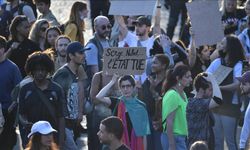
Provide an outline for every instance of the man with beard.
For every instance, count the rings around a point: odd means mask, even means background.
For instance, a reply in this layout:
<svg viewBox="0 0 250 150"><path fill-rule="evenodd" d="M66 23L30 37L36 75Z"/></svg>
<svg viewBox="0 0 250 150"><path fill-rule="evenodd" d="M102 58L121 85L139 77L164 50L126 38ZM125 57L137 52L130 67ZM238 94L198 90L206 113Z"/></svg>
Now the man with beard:
<svg viewBox="0 0 250 150"><path fill-rule="evenodd" d="M53 77L54 81L61 85L66 95L66 105L68 113L68 114L65 118L66 127L65 130L66 136L64 148L66 149L70 149L74 150L77 149L76 142L75 144L73 131L77 130L80 125L81 120L82 122L83 114L84 94L83 81L86 77L82 71L83 71L81 66L85 58L84 51L89 49L84 48L81 44L80 42L71 42L67 47L67 59L68 63L66 64L58 70L56 72Z"/></svg>
<svg viewBox="0 0 250 150"><path fill-rule="evenodd" d="M12 21L10 27L11 40L7 43L8 52L7 53L7 57L15 63L19 68L23 77L27 76L26 75L25 68L24 70L25 63L29 55L36 51L40 50L39 46L37 44L30 40L28 38L29 33L30 25L28 21L27 17L23 16L16 16Z"/></svg>
<svg viewBox="0 0 250 150"><path fill-rule="evenodd" d="M89 72L88 76L91 77L97 72L102 70L103 62L102 63L103 53L104 49L110 47L109 41L108 38L110 34L111 30L112 27L108 18L104 16L97 16L94 20L94 27L95 31L94 36L92 39L90 39L86 46L86 47L91 49L90 50L85 52L86 56L86 60L89 71Z"/></svg>
<svg viewBox="0 0 250 150"><path fill-rule="evenodd" d="M57 70L65 64L67 63L67 59L66 55L67 57L66 49L68 45L71 41L69 37L64 35L62 35L58 37L55 42L55 49L57 53L57 56L55 62L55 70Z"/></svg>
<svg viewBox="0 0 250 150"><path fill-rule="evenodd" d="M156 37L161 34L160 21L161 11L161 7L159 3L156 10L155 21L152 30L152 32L153 36L149 36L149 34L151 30L151 20L146 17L147 16L142 16L138 17L134 22L135 24L135 28L136 34L135 36L132 32L128 32L128 29L124 22L123 18L120 17L119 16L117 20L119 24L120 36L118 46L121 47L146 47L147 64L146 71L145 73L139 76L135 76L135 78L138 82L142 84L146 79L147 77L151 72L150 68L151 65L150 50L153 46L155 37Z"/></svg>
<svg viewBox="0 0 250 150"><path fill-rule="evenodd" d="M100 142L107 145L108 146L110 150L129 150L129 148L121 142L124 130L123 124L121 119L117 117L113 116L112 116L107 118L103 120L102 120L99 128L99 132L97 133L99 138Z"/></svg>
<svg viewBox="0 0 250 150"><path fill-rule="evenodd" d="M30 131L32 124L38 121L43 120L50 122L53 128L60 132L56 135L56 143L60 145L60 148L63 144L64 138L64 117L66 113L64 106L65 100L63 91L61 87L57 84L51 80L46 78L54 72L54 65L52 59L45 53L39 52L35 52L29 56L26 62L25 67L27 74L31 76L34 80L28 83L21 87L19 95L19 116L20 122L23 128L20 132L21 132L22 142L23 146L25 147L28 141L27 136Z"/></svg>

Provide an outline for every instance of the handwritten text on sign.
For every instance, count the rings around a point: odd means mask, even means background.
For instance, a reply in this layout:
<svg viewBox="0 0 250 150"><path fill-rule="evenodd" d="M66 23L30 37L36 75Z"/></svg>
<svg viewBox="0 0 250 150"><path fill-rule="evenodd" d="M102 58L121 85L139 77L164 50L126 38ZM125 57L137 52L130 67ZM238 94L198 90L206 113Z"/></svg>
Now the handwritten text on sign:
<svg viewBox="0 0 250 150"><path fill-rule="evenodd" d="M144 72L146 64L146 48L142 47L136 47L120 48L114 47L116 48L108 48L104 50L104 59L103 70L109 74L111 74L116 73L126 75L124 74L138 75L142 74Z"/></svg>

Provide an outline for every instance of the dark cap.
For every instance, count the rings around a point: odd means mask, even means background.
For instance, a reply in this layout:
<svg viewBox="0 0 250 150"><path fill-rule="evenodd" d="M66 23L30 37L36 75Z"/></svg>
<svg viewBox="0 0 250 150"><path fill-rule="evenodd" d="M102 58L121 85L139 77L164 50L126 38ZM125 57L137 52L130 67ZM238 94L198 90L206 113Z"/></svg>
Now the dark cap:
<svg viewBox="0 0 250 150"><path fill-rule="evenodd" d="M250 71L245 72L241 77L236 77L236 79L237 79L241 82L250 82Z"/></svg>
<svg viewBox="0 0 250 150"><path fill-rule="evenodd" d="M132 22L135 23L137 26L137 24L140 25L144 25L144 24L149 27L151 26L151 22L148 18L144 16L141 16L137 18L136 21Z"/></svg>
<svg viewBox="0 0 250 150"><path fill-rule="evenodd" d="M80 42L74 41L75 42L71 42L67 47L67 51L68 55L70 53L74 54L72 53L78 52L82 53L83 52L90 49L91 48L84 48Z"/></svg>

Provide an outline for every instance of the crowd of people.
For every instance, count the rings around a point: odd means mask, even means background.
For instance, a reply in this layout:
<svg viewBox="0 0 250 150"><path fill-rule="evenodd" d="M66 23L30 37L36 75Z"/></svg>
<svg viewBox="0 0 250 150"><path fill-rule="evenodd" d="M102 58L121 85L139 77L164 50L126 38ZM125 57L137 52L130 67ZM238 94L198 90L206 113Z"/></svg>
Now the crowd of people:
<svg viewBox="0 0 250 150"><path fill-rule="evenodd" d="M236 0L222 0L220 11L222 15L221 22L224 28L224 38L213 45L196 46L196 36L192 29L192 25L185 4L192 1L184 0L165 0L163 6L158 0L154 16L108 16L108 10L111 3L107 0L90 0L89 7L87 2L79 1L74 2L68 15L68 20L64 23L59 23L50 9L51 0L7 0L5 3L1 1L0 18L0 130L0 149L12 150L17 143L16 129L19 129L21 138L22 148L29 150L49 149L54 150L60 149L71 150L80 149L75 140L83 133L88 134L88 150L95 150L212 150L224 150L224 140L229 150L245 149L249 148L250 130L250 108L249 104L250 93L250 0L248 0L240 7ZM104 71L103 62L104 49L111 47L146 47L146 61L144 74L138 75L120 75L116 73L112 75ZM93 36L88 41L84 39L85 21L89 12L88 7L90 9L93 31ZM164 5L170 12L166 33L161 27L161 10ZM179 14L181 14L180 32L177 41L172 41ZM83 128L82 124L83 116L87 117L87 128ZM236 138L238 126L242 126L240 138Z"/></svg>

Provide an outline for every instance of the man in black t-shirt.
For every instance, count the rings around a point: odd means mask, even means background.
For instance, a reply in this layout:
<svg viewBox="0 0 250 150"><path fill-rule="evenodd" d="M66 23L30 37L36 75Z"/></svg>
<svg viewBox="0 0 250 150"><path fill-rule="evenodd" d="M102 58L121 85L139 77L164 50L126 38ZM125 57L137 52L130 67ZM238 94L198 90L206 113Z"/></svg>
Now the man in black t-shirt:
<svg viewBox="0 0 250 150"><path fill-rule="evenodd" d="M125 145L123 144L121 140L122 140L123 132L124 129L122 121L118 117L112 116L111 116L107 118L103 120L102 119L100 126L99 131L97 134L99 138L100 142L100 143L105 144L108 146L109 150L129 150L129 148Z"/></svg>
<svg viewBox="0 0 250 150"><path fill-rule="evenodd" d="M58 84L47 78L50 75L54 72L54 64L51 58L46 54L42 52L35 52L29 56L26 62L25 67L26 73L31 76L34 80L24 85L20 88L19 99L19 125L21 126L20 131L21 134L23 147L25 147L28 141L27 136L30 131L32 124L36 122L41 120L48 121L58 132L56 135L56 143L61 147L63 146L64 138L64 116L66 115L64 94L62 88Z"/></svg>

